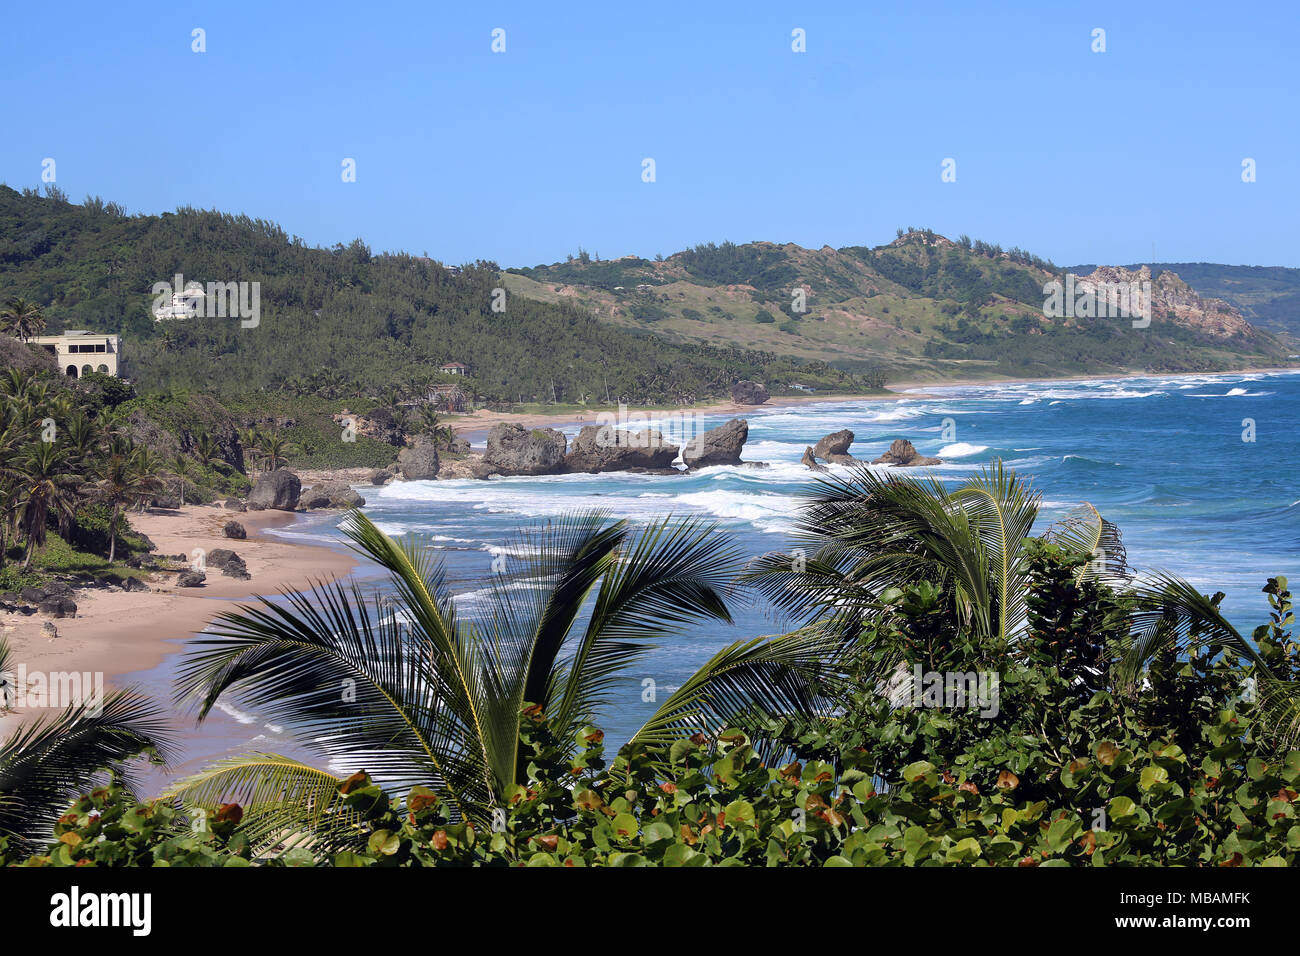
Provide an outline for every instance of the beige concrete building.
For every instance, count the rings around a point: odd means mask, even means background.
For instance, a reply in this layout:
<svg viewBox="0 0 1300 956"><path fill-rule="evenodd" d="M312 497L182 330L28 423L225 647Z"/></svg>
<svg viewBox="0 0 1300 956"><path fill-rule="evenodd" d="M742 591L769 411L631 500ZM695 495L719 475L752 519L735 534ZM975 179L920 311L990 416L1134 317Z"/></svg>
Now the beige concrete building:
<svg viewBox="0 0 1300 956"><path fill-rule="evenodd" d="M60 368L68 377L78 378L85 373L93 371L118 376L121 351L121 336L114 334L102 334L81 330L69 330L61 334L37 336L29 340L32 344L41 345L56 356Z"/></svg>

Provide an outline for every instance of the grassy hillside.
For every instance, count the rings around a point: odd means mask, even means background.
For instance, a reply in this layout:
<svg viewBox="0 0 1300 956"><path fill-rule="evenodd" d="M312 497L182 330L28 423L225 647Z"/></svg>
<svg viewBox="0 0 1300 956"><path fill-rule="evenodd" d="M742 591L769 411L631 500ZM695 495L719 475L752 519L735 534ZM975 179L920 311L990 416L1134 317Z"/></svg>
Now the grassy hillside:
<svg viewBox="0 0 1300 956"><path fill-rule="evenodd" d="M1122 319L1045 319L1043 284L1062 276L1064 271L1020 249L1007 250L963 237L955 242L925 230L914 230L885 246L810 249L764 242L699 246L658 261L633 258L597 262L584 256L553 265L509 270L505 280L512 291L544 302L581 304L602 320L628 328L652 330L676 342L699 342L721 347L740 344L828 362L843 369L885 366L891 379L1222 369L1285 362L1285 348L1271 335L1245 328L1232 335L1212 335L1196 323L1197 303L1177 314L1158 310L1149 329L1137 329ZM807 311L794 309L794 289L804 289Z"/></svg>

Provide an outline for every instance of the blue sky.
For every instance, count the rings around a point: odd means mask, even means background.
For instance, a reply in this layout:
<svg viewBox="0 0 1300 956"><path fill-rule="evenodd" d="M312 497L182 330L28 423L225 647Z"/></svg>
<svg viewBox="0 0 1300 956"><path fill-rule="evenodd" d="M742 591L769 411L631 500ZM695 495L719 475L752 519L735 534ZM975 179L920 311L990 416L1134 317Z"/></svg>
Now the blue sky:
<svg viewBox="0 0 1300 956"><path fill-rule="evenodd" d="M40 184L42 159L55 158L57 182L76 201L92 193L147 213L189 205L271 218L312 245L362 238L375 250L404 250L456 263L486 257L509 267L555 261L582 247L601 256L668 254L696 242L768 240L812 246L876 245L907 224L1018 246L1065 264L1156 260L1300 265L1300 144L1295 93L1300 6L1291 1L1244 4L1138 3L840 4L772 3L537 4L221 3L10 5L0 45L7 75L0 180L16 188ZM343 159L356 159L357 182L341 181ZM945 158L956 160L956 183L940 182ZM206 53L191 52L194 28L206 30ZM491 52L493 28L505 29L506 52ZM794 28L805 30L807 53L790 50ZM1091 52L1093 29L1105 29L1106 53ZM1244 158L1256 160L1257 182L1242 183ZM656 182L642 182L642 159L655 159Z"/></svg>

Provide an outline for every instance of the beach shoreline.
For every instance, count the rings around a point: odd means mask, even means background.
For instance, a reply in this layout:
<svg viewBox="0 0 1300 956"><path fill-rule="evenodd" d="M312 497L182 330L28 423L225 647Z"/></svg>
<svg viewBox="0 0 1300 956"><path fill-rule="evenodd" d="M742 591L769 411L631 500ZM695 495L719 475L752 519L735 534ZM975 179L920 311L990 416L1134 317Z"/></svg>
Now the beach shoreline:
<svg viewBox="0 0 1300 956"><path fill-rule="evenodd" d="M181 641L203 631L219 613L279 592L304 590L317 582L334 580L351 574L360 562L353 556L325 545L279 539L266 532L296 522L301 516L291 512L271 511L240 513L211 506L187 506L181 511L150 511L129 517L133 528L149 537L157 546L156 555L190 554L197 548L234 550L245 562L251 579L237 580L209 567L203 587L176 588L176 574L156 571L146 591L83 589L76 592L77 617L54 620L43 614L0 613L0 628L11 645L11 671L23 666L28 674L85 673L102 675L105 690L131 685L122 676L151 669L183 647ZM221 527L232 518L243 524L249 536L244 540L225 538ZM0 719L0 732L34 714L18 706ZM59 634L51 639L42 635L42 625L50 620Z"/></svg>
<svg viewBox="0 0 1300 956"><path fill-rule="evenodd" d="M940 396L917 390L988 385L1006 385L1174 377L1225 377L1246 374L1273 374L1300 371L1300 367L1268 367L1209 372L1147 372L1103 373L1040 377L997 377L935 381L907 381L890 384L886 393L848 394L819 394L774 397L760 405L747 405L722 400L679 407L627 408L628 413L654 418L672 414L737 415L758 411L824 403L878 402L932 399ZM501 423L515 423L527 428L560 427L597 423L600 415L610 413L607 406L593 406L589 412L517 413L482 410L472 415L448 415L442 420L459 436L480 441L492 426Z"/></svg>

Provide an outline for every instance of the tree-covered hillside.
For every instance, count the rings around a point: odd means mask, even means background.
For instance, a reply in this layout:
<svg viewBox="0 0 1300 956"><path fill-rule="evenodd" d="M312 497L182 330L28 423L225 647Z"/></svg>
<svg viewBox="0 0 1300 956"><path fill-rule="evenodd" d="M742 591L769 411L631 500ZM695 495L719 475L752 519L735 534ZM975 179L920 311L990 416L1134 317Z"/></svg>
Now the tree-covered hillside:
<svg viewBox="0 0 1300 956"><path fill-rule="evenodd" d="M577 303L543 303L522 296L493 294L503 284L496 264L481 262L457 269L408 254L374 254L361 240L327 249L313 248L267 220L187 209L165 214L128 216L117 206L89 198L82 206L69 203L57 190L45 197L0 187L0 299L25 298L41 306L51 332L74 327L123 334L126 370L142 389L195 388L225 396L274 389L296 394L376 395L391 387L408 389L440 379L438 365L455 361L471 367L464 384L484 402L618 400L647 404L685 402L721 395L736 379L793 380L844 389L862 388L865 383L819 361L789 358L742 347L668 342L652 333L602 324ZM237 318L195 318L154 321L155 283L171 283L178 273L187 282L260 283L260 317L255 328Z"/></svg>

